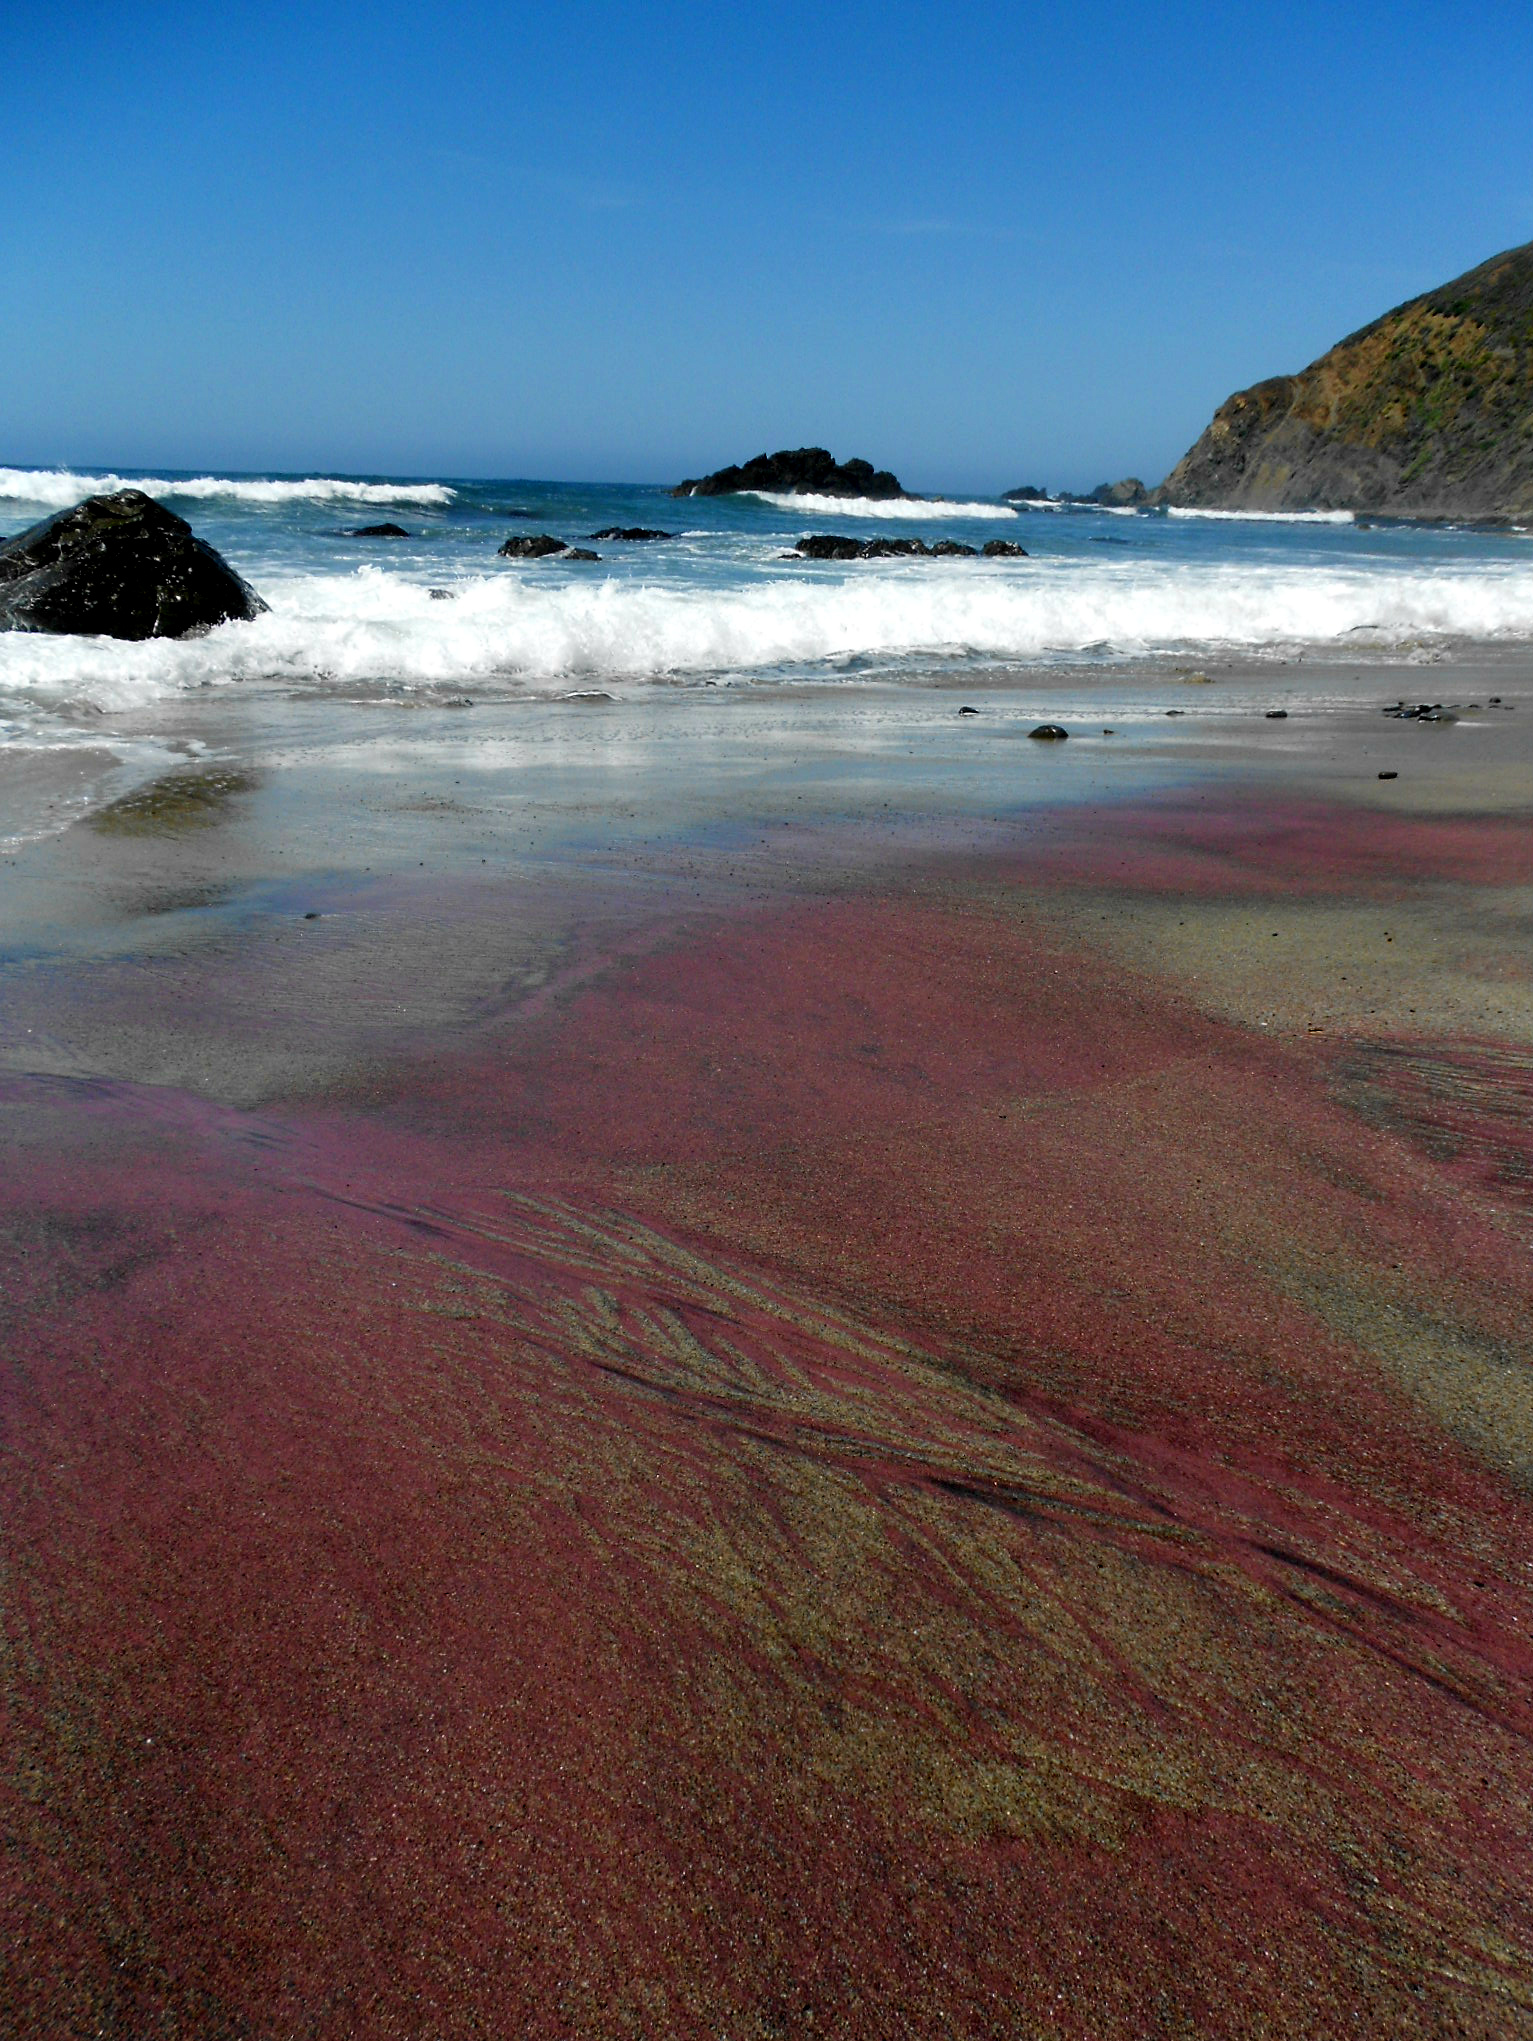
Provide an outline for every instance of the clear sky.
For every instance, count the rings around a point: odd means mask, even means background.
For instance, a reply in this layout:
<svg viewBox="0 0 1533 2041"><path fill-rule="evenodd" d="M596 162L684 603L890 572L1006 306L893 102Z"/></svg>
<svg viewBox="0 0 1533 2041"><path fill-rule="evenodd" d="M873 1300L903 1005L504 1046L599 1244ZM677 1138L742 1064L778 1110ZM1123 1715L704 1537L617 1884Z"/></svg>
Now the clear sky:
<svg viewBox="0 0 1533 2041"><path fill-rule="evenodd" d="M912 5L384 4L274 6L78 3L26 9L4 8L0 462L669 480L776 446L816 442L890 466L917 489L1087 486L1132 471L1156 482L1232 388L1304 363L1373 315L1533 233L1533 9L1523 5Z"/></svg>

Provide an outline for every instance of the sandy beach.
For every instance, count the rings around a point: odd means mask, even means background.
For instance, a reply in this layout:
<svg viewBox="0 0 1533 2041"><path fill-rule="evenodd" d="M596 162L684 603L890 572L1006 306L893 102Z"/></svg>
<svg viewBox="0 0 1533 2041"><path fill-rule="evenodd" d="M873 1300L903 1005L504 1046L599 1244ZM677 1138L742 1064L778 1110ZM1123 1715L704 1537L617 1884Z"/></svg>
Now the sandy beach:
<svg viewBox="0 0 1533 2041"><path fill-rule="evenodd" d="M154 769L11 761L13 814L73 819L4 851L0 1029L3 1536L0 1696L8 1724L0 1997L18 2034L397 2035L1480 2035L1533 2032L1533 1383L1528 1250L1533 1243L1533 668L1506 650L1348 664L1290 691L1276 661L974 673L954 687L680 691L495 704L379 703L365 746L340 738L324 704L259 695L186 708ZM1389 719L1393 700L1452 704L1456 721Z"/></svg>

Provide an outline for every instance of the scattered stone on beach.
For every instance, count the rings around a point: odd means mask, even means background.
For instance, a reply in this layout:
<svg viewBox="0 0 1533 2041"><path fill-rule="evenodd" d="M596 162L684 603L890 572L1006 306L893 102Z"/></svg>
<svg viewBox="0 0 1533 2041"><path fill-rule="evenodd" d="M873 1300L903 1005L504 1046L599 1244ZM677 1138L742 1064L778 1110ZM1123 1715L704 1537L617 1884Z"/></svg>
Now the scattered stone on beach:
<svg viewBox="0 0 1533 2041"><path fill-rule="evenodd" d="M1269 710L1264 713L1266 719L1271 720L1287 719L1289 713L1284 709L1279 708Z"/></svg>
<svg viewBox="0 0 1533 2041"><path fill-rule="evenodd" d="M352 538L406 539L412 536L407 530L390 521L378 524L347 529L340 535Z"/></svg>
<svg viewBox="0 0 1533 2041"><path fill-rule="evenodd" d="M1457 720L1456 715L1440 703L1410 705L1400 701L1384 708L1382 714L1398 720L1413 720L1426 723L1453 722Z"/></svg>
<svg viewBox="0 0 1533 2041"><path fill-rule="evenodd" d="M1380 770L1377 776L1379 780L1393 780L1398 778L1398 772L1394 770Z"/></svg>
<svg viewBox="0 0 1533 2041"><path fill-rule="evenodd" d="M1002 539L990 539L981 548L982 556L988 559L1011 558L1025 558L1029 557L1025 548L1013 541Z"/></svg>
<svg viewBox="0 0 1533 2041"><path fill-rule="evenodd" d="M619 541L633 543L665 541L673 538L674 534L660 529L640 527L624 527L610 526L589 534L594 541Z"/></svg>
<svg viewBox="0 0 1533 2041"><path fill-rule="evenodd" d="M1174 708L1170 708L1164 712L1167 717L1180 717L1184 716L1186 712L1180 709Z"/></svg>
<svg viewBox="0 0 1533 2041"><path fill-rule="evenodd" d="M513 535L507 538L498 550L500 556L518 559L535 559L570 553L568 543L544 532L536 535Z"/></svg>
<svg viewBox="0 0 1533 2041"><path fill-rule="evenodd" d="M91 498L32 527L0 546L0 629L67 634L103 635L121 639L177 638L233 620L249 620L266 611L267 603L182 519L139 490L131 489Z"/></svg>
<svg viewBox="0 0 1533 2041"><path fill-rule="evenodd" d="M962 705L958 712L960 716L975 716L980 713L976 707L969 705Z"/></svg>
<svg viewBox="0 0 1533 2041"><path fill-rule="evenodd" d="M1031 739L1042 741L1062 741L1068 739L1069 732L1063 727L1052 722L1038 725L1028 733Z"/></svg>
<svg viewBox="0 0 1533 2041"><path fill-rule="evenodd" d="M742 465L729 466L704 477L684 481L671 490L672 497L705 496L751 491L775 494L809 494L859 498L888 499L905 497L906 493L893 472L876 470L865 460L855 458L838 464L830 452L819 446L759 455Z"/></svg>

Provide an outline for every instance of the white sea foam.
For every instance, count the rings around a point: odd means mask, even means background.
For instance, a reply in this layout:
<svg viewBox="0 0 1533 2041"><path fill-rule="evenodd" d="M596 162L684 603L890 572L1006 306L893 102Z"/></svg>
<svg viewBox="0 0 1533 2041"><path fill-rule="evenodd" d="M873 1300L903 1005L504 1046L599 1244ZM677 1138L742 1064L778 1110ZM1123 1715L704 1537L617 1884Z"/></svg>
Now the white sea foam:
<svg viewBox="0 0 1533 2041"><path fill-rule="evenodd" d="M1142 514L1138 505L1103 504L1082 498L1049 498L1045 499L1018 499L1014 507L1019 512L1033 511L1050 512L1081 512L1119 516L1134 517Z"/></svg>
<svg viewBox="0 0 1533 2041"><path fill-rule="evenodd" d="M1348 525L1355 523L1355 515L1351 510L1267 511L1253 509L1168 506L1169 517L1180 519L1198 519L1218 521L1244 521L1287 524Z"/></svg>
<svg viewBox="0 0 1533 2041"><path fill-rule="evenodd" d="M455 491L440 483L370 483L341 478L234 479L212 475L181 479L162 477L80 473L65 469L21 469L0 467L0 501L57 509L70 507L85 497L133 488L156 498L220 499L272 506L295 502L342 502L364 504L412 503L427 506L444 506L453 500Z"/></svg>
<svg viewBox="0 0 1533 2041"><path fill-rule="evenodd" d="M1011 520L1017 514L1011 506L994 502L915 498L875 499L786 492L742 491L776 507L814 518L849 517L929 521L962 519Z"/></svg>
<svg viewBox="0 0 1533 2041"><path fill-rule="evenodd" d="M263 581L271 613L192 640L135 643L0 633L0 708L79 715L133 709L195 687L250 682L340 690L359 682L547 689L604 676L630 679L724 673L756 678L781 669L968 655L1002 662L1099 649L1128 655L1198 648L1370 642L1385 645L1436 635L1482 639L1533 639L1533 568L1508 562L1434 570L1034 559L1015 563L859 563L848 568L774 573L724 587L511 570L461 581L451 602L435 601L422 583L382 568Z"/></svg>

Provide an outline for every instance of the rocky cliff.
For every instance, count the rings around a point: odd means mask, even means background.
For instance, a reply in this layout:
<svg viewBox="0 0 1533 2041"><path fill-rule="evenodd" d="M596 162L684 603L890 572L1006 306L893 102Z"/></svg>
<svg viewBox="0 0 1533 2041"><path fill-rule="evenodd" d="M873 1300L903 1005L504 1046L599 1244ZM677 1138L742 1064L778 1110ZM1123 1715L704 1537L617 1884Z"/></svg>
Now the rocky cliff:
<svg viewBox="0 0 1533 2041"><path fill-rule="evenodd" d="M1347 508L1404 515L1533 517L1533 247L1531 243L1495 257L1455 281L1395 309L1340 343L1299 374L1279 376L1232 395L1157 492L1157 500L1176 505L1257 509Z"/></svg>

